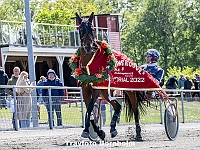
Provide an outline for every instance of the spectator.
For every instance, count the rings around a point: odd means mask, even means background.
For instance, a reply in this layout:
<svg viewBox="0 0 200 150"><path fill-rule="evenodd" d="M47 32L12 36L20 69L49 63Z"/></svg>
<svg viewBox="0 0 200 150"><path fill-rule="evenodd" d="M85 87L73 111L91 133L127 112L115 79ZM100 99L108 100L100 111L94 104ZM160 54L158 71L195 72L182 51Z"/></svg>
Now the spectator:
<svg viewBox="0 0 200 150"><path fill-rule="evenodd" d="M38 88L36 89L39 96L38 101L38 103L43 103L42 93L42 89ZM43 86L44 85L44 81L47 79L43 76L41 76L39 81L37 82L37 86Z"/></svg>
<svg viewBox="0 0 200 150"><path fill-rule="evenodd" d="M175 75L170 77L169 77L166 83L166 88L169 89L176 89L178 85L177 76ZM178 92L170 92L170 94L174 94L172 93L176 94Z"/></svg>
<svg viewBox="0 0 200 150"><path fill-rule="evenodd" d="M52 116L54 116L53 113L54 115L54 110L55 110L57 118L57 126L62 126L62 119L61 110L61 106L60 99L61 101L64 95L64 89L52 89L51 91L52 109ZM57 76L54 70L50 69L49 69L47 73L48 78L45 82L44 80L44 86L63 86L63 85L62 81L58 78L57 77ZM43 89L42 92L43 99L45 95L47 97L44 100L46 104L47 112L48 110L48 114L49 124L50 122L50 108L48 96L49 96L48 89ZM53 121L53 127L54 125L54 119Z"/></svg>
<svg viewBox="0 0 200 150"><path fill-rule="evenodd" d="M192 81L194 86L194 90L199 90L199 81L195 78L193 78ZM193 98L198 97L199 97L199 92L193 92L192 97L195 97Z"/></svg>
<svg viewBox="0 0 200 150"><path fill-rule="evenodd" d="M178 88L182 90L184 89L184 83L186 79L185 79L183 74L181 74L179 79L178 82Z"/></svg>
<svg viewBox="0 0 200 150"><path fill-rule="evenodd" d="M18 118L20 121L20 126L21 128L25 128L30 127L30 116L32 104L31 106L32 99L31 98L31 92L35 89L33 88L21 87L23 88L17 88L16 91L18 93L17 104L17 110ZM17 86L29 86L27 87L34 86L35 84L33 81L30 85L30 82L28 78L28 73L24 71L22 71L16 83Z"/></svg>
<svg viewBox="0 0 200 150"><path fill-rule="evenodd" d="M0 67L0 85L7 85L8 80L8 76L7 75L3 69L4 68ZM5 106L5 109L7 109L7 105L5 96L6 96L5 92L5 88L0 88L0 95L1 97L0 98L2 102L0 103L2 104L1 109L3 105L4 108Z"/></svg>
<svg viewBox="0 0 200 150"><path fill-rule="evenodd" d="M7 88L6 91L7 95L12 98L10 99L13 105L11 105L10 111L13 113L12 120L13 127L16 131L15 120L15 115L14 104L13 93L13 89L11 88ZM20 74L20 68L16 66L17 67L14 67L13 71L13 75L11 77L8 81L7 85L16 85L16 83Z"/></svg>
<svg viewBox="0 0 200 150"><path fill-rule="evenodd" d="M198 73L195 73L195 77L197 80L199 84L199 90L200 88L200 77Z"/></svg>
<svg viewBox="0 0 200 150"><path fill-rule="evenodd" d="M184 83L184 89L189 90L191 90L192 86L192 81L189 80L189 76L187 74L186 79ZM191 101L192 99L192 97L191 92L185 92L185 96L187 101Z"/></svg>

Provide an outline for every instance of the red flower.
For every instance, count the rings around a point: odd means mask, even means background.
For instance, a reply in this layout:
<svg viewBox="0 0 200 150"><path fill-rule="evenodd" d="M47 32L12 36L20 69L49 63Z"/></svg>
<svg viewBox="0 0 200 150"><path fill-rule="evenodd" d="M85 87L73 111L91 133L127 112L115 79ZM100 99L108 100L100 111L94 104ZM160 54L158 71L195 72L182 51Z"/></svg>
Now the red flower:
<svg viewBox="0 0 200 150"><path fill-rule="evenodd" d="M71 56L71 60L76 63L78 62L78 55L75 54L72 58Z"/></svg>
<svg viewBox="0 0 200 150"><path fill-rule="evenodd" d="M79 68L78 69L77 67L74 71L74 75L77 76L83 73L82 72Z"/></svg>
<svg viewBox="0 0 200 150"><path fill-rule="evenodd" d="M110 60L112 57L112 55L108 55L107 60Z"/></svg>
<svg viewBox="0 0 200 150"><path fill-rule="evenodd" d="M108 47L108 43L106 41L102 41L101 46L103 49L107 49Z"/></svg>
<svg viewBox="0 0 200 150"><path fill-rule="evenodd" d="M102 78L102 73L97 73L94 75L98 78Z"/></svg>
<svg viewBox="0 0 200 150"><path fill-rule="evenodd" d="M78 59L78 55L75 54L73 57L77 59Z"/></svg>

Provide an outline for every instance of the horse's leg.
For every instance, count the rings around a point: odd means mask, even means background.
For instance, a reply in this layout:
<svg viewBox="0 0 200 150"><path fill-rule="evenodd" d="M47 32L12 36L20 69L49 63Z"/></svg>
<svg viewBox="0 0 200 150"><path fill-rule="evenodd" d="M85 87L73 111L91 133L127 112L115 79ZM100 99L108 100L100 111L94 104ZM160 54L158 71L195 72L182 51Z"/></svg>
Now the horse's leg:
<svg viewBox="0 0 200 150"><path fill-rule="evenodd" d="M141 128L139 122L139 113L138 106L135 112L134 111L134 116L136 128L136 136L135 140L138 141L142 141L141 130Z"/></svg>
<svg viewBox="0 0 200 150"><path fill-rule="evenodd" d="M104 140L105 136L105 132L104 131L99 129L99 127L95 124L95 120L93 119L91 120L90 121L92 125L94 130L101 139ZM100 94L101 90L93 90L92 94L92 98L94 102L93 104L93 108L91 104L91 108L89 108L89 111L93 110L94 106L94 104L98 98ZM91 112L89 112L88 111L88 115L89 117L91 115ZM89 114L90 113L90 114L89 116Z"/></svg>
<svg viewBox="0 0 200 150"><path fill-rule="evenodd" d="M84 101L86 105L87 111L85 115L86 120L85 125L85 127L81 135L81 137L86 138L88 138L89 130L90 123L90 119L89 115L90 115L94 105L93 99L91 99L92 94L92 90L91 86L90 86L85 83L81 83L82 90L83 96Z"/></svg>
<svg viewBox="0 0 200 150"><path fill-rule="evenodd" d="M94 130L100 138L100 139L104 140L105 136L105 132L104 131L99 129L99 127L95 124L94 120L90 120L90 121L92 125Z"/></svg>
<svg viewBox="0 0 200 150"><path fill-rule="evenodd" d="M86 138L88 138L90 123L90 119L91 113L93 109L95 101L96 100L92 97L87 107L87 110L85 118L86 118L85 126L85 130L84 128L82 135L81 133L81 137Z"/></svg>
<svg viewBox="0 0 200 150"><path fill-rule="evenodd" d="M108 91L106 90L102 90L102 94L105 99L113 106L114 112L113 116L111 120L110 127L111 127L110 132L112 138L116 136L118 134L116 128L115 130L117 120L120 114L121 109L121 105L115 100L110 101L108 98Z"/></svg>
<svg viewBox="0 0 200 150"><path fill-rule="evenodd" d="M82 86L83 96L87 109L86 115L85 130L84 128L82 135L81 133L81 137L86 138L88 138L89 133L90 121L92 125L94 130L102 140L105 138L105 132L103 130L99 130L99 127L97 127L94 121L95 120L90 120L91 113L93 109L94 105L94 104L98 98L100 93L100 90L93 90L87 85L83 83ZM92 100L91 98L92 95Z"/></svg>
<svg viewBox="0 0 200 150"><path fill-rule="evenodd" d="M134 114L135 123L136 127L136 136L135 140L138 141L142 141L141 132L141 128L139 122L139 114L138 103L136 93L137 92L125 91L127 94L129 98L130 102L132 106L132 110Z"/></svg>

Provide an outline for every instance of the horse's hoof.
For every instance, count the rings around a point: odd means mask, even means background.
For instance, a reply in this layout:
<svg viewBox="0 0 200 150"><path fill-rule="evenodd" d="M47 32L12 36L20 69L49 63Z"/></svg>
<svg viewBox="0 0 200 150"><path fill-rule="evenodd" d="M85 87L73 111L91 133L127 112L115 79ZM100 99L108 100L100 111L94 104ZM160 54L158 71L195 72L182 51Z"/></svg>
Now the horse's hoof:
<svg viewBox="0 0 200 150"><path fill-rule="evenodd" d="M105 136L105 132L103 130L99 130L99 134L98 135L101 140L104 140Z"/></svg>
<svg viewBox="0 0 200 150"><path fill-rule="evenodd" d="M82 138L88 138L89 137L89 133L84 131L83 131L81 135Z"/></svg>
<svg viewBox="0 0 200 150"><path fill-rule="evenodd" d="M140 142L143 141L142 137L136 137L135 140L136 141Z"/></svg>
<svg viewBox="0 0 200 150"><path fill-rule="evenodd" d="M110 132L112 138L113 138L118 134L117 130L113 130L115 131Z"/></svg>

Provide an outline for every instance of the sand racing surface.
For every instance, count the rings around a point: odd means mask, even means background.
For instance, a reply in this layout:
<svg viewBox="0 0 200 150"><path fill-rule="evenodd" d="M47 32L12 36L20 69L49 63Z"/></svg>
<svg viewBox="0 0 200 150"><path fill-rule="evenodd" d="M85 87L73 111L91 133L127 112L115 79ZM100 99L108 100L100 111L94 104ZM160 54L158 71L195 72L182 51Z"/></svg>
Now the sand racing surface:
<svg viewBox="0 0 200 150"><path fill-rule="evenodd" d="M82 139L80 136L82 132L83 128L57 128L52 130L48 129L27 130L11 131L0 131L0 149L4 150L15 149L45 149L58 150L62 149L73 150L113 150L117 149L124 150L134 149L138 150L145 149L154 149L158 150L162 149L164 150L168 149L172 150L176 149L183 150L189 150L193 149L200 150L200 123L180 123L179 128L179 133L177 139L173 141L168 140L165 131L164 125L158 124L141 124L142 130L143 142L135 142L134 140L130 140L129 134L132 134L132 130L136 130L130 125L118 125L116 129L118 130L118 134L115 138L111 138L109 132L109 125L102 128L106 133L106 137L105 141L97 140L96 142L92 142L88 139Z"/></svg>

